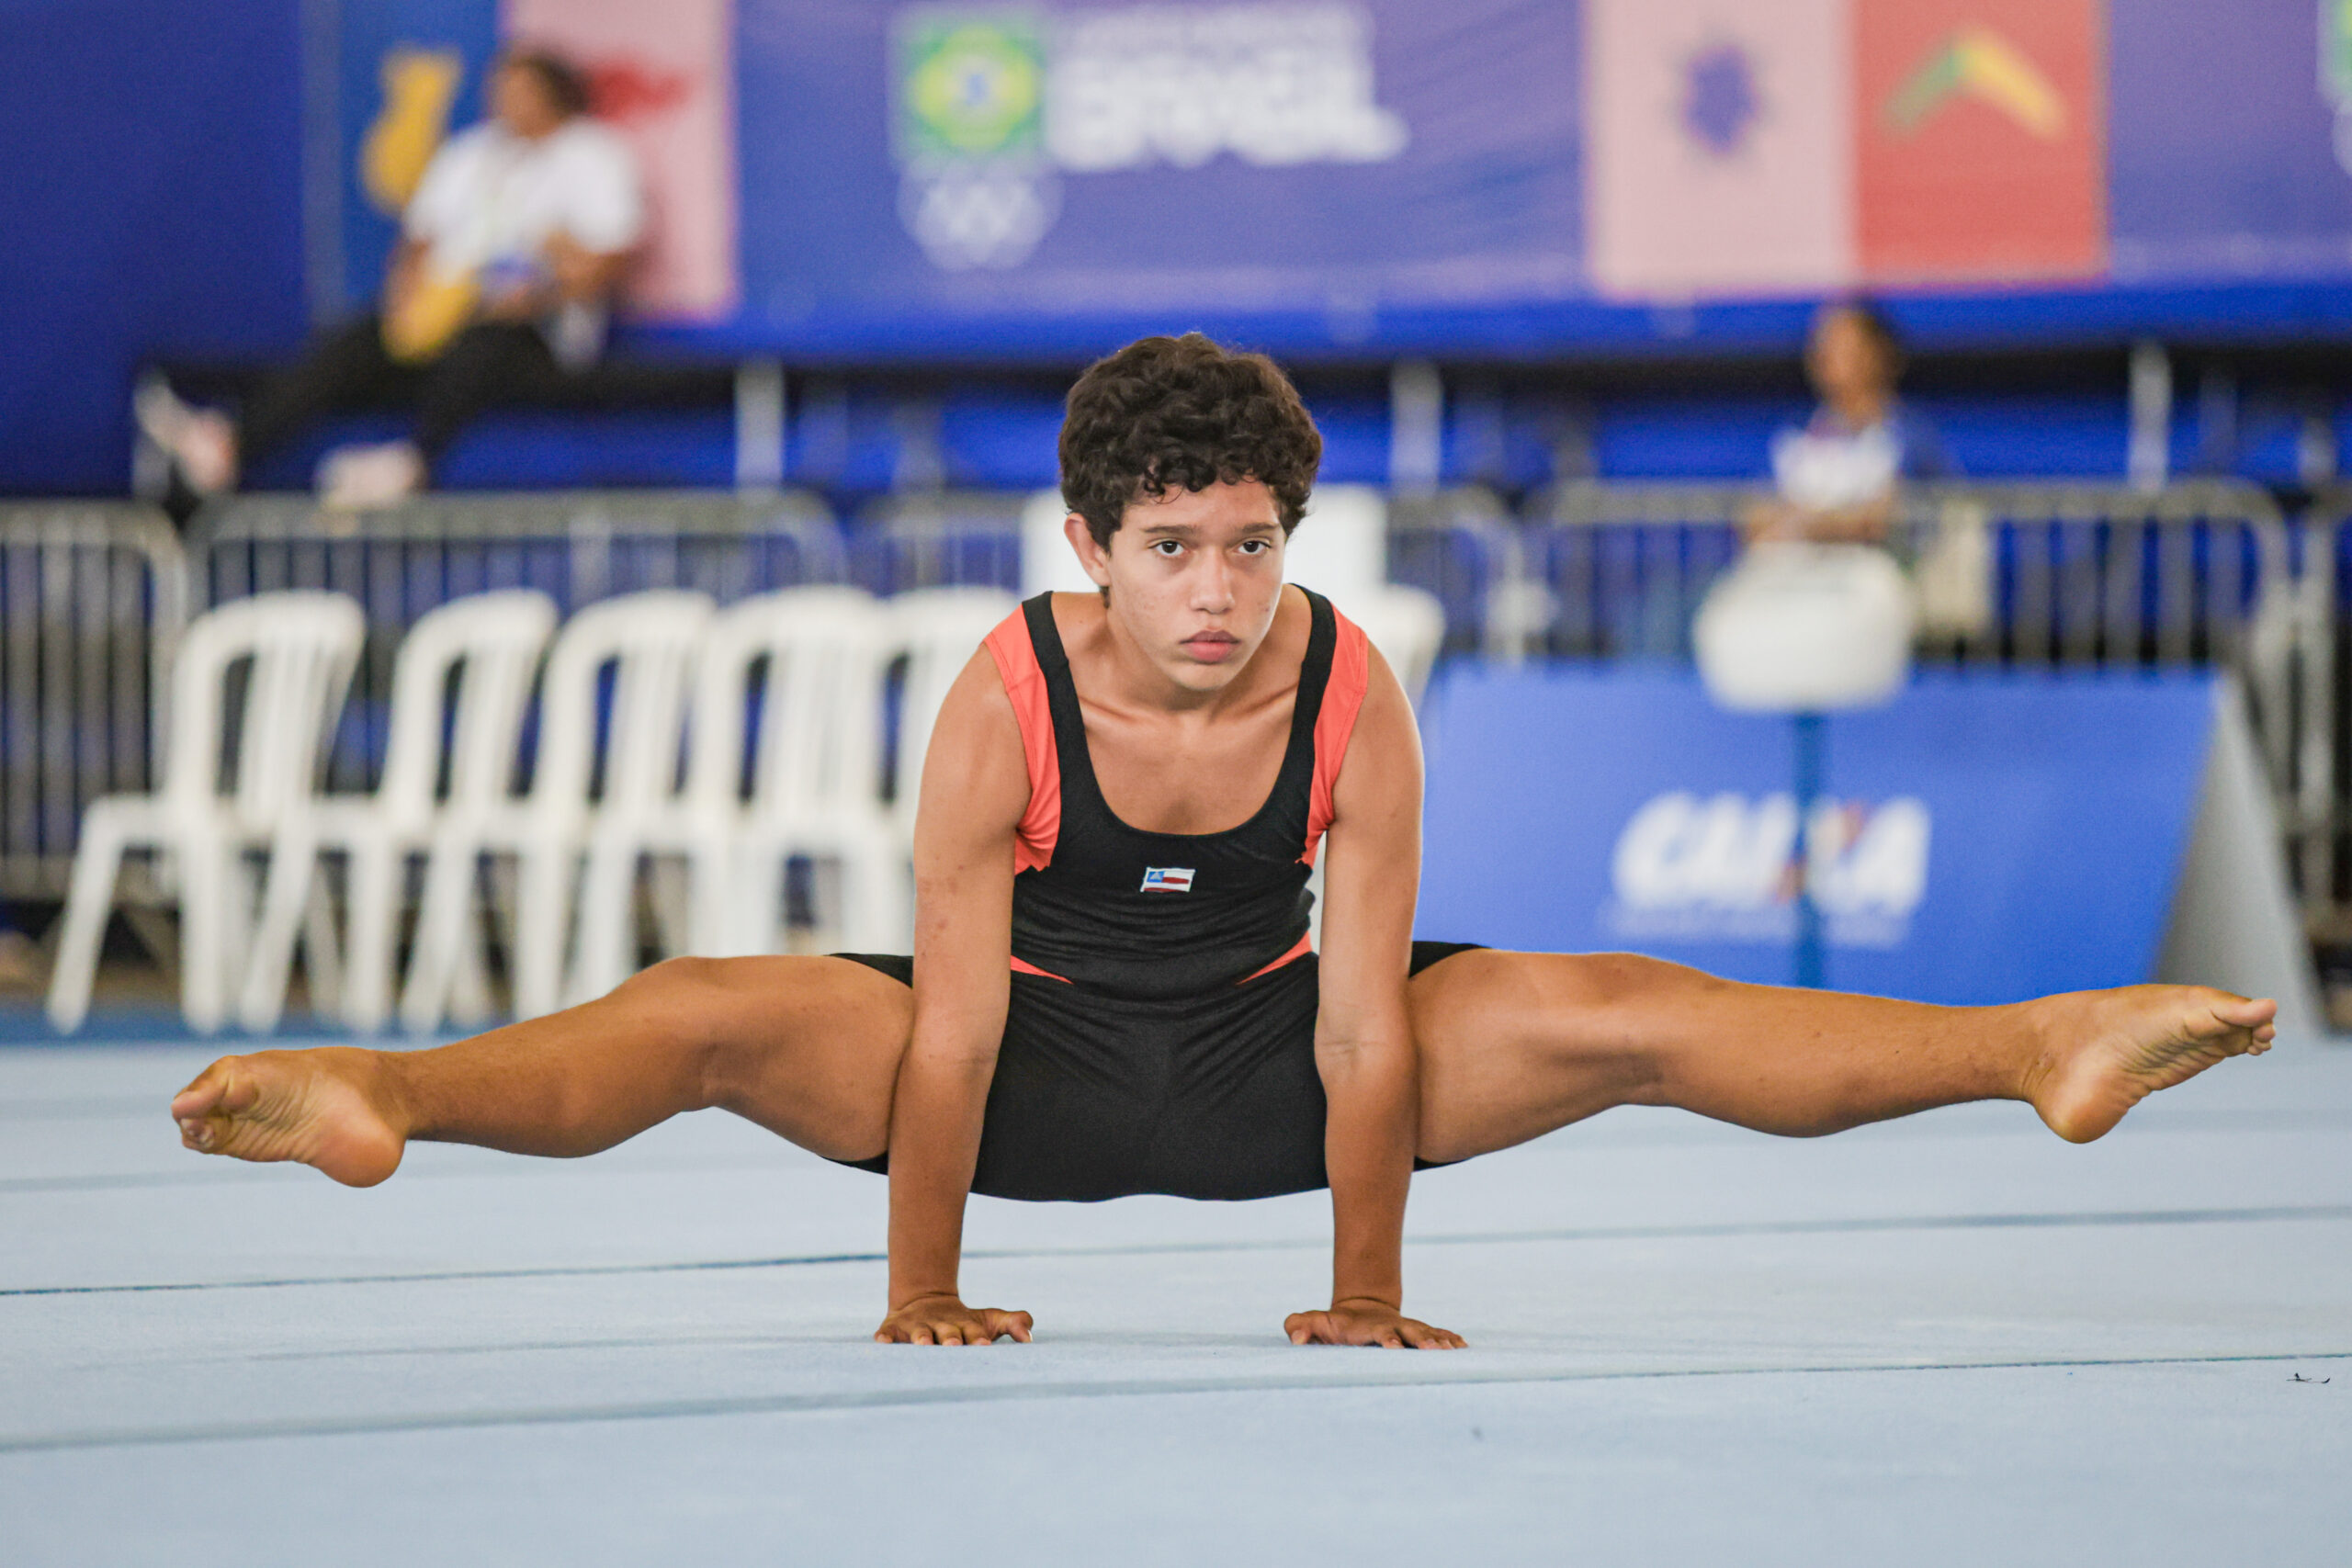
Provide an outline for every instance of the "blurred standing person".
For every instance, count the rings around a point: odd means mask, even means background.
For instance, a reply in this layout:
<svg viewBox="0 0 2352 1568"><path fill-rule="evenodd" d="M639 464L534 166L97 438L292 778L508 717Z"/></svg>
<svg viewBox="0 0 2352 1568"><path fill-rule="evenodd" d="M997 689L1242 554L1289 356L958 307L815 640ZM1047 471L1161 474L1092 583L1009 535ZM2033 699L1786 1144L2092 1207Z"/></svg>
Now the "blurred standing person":
<svg viewBox="0 0 2352 1568"><path fill-rule="evenodd" d="M1867 299L1850 299L1824 304L1814 319L1805 352L1805 371L1821 402L1807 425L1782 431L1772 443L1772 468L1778 496L1753 508L1743 523L1747 541L1781 540L1889 545L1903 481L1943 478L1951 469L1934 431L1904 405L1896 393L1904 359L1900 339L1885 315Z"/></svg>
<svg viewBox="0 0 2352 1568"><path fill-rule="evenodd" d="M320 467L320 486L330 505L386 505L424 486L446 448L477 414L494 404L546 400L602 354L612 301L645 226L640 174L623 138L591 116L585 82L568 62L547 51L514 47L500 56L489 82L490 118L451 139L435 154L405 211L379 309L321 337L298 364L272 378L239 417L184 404L159 379L141 389L136 408L141 428L173 457L185 479L201 494L234 490L242 474L331 409L395 400L413 401L419 417L410 440L336 451Z"/></svg>

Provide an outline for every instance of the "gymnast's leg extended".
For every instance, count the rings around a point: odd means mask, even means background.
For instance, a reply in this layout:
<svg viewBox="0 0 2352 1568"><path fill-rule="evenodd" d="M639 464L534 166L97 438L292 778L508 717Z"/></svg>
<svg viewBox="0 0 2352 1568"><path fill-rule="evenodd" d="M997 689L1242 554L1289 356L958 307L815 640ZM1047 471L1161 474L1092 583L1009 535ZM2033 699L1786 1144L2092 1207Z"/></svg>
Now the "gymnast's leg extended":
<svg viewBox="0 0 2352 1568"><path fill-rule="evenodd" d="M732 1111L820 1155L842 1159L866 1159L886 1150L896 1076L912 1025L912 991L868 966L837 957L674 959L650 968L594 1002L426 1051L385 1051L336 1047L227 1056L209 1066L172 1103L186 1147L251 1160L300 1160L349 1185L369 1186L392 1175L409 1139L465 1143L530 1155L575 1157L605 1149L683 1111L716 1107Z"/></svg>
<svg viewBox="0 0 2352 1568"><path fill-rule="evenodd" d="M1448 1162L1509 1146L1618 1104L1671 1105L1764 1132L1807 1137L1959 1101L2009 1098L2029 1102L2057 1134L2077 1143L2100 1136L2145 1094L2179 1083L2228 1056L2267 1050L2276 1006L2202 987L2147 986L2061 995L2003 1007L1953 1008L1729 982L1670 963L1625 954L1563 955L1464 950L1430 965L1410 981L1408 999L1420 1052L1421 1157Z"/></svg>

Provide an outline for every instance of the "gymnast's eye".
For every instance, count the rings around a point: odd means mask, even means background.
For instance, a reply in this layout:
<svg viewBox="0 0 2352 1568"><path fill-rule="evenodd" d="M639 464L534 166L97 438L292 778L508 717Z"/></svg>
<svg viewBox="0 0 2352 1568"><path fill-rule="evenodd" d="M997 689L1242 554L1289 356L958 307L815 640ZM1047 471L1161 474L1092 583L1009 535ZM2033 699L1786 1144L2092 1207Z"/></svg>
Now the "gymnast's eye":
<svg viewBox="0 0 2352 1568"><path fill-rule="evenodd" d="M1272 549L1271 542L1264 539L1251 539L1243 541L1238 547L1247 555L1263 555Z"/></svg>
<svg viewBox="0 0 2352 1568"><path fill-rule="evenodd" d="M1172 558L1182 550L1182 541L1169 538L1164 538L1156 541L1148 547L1167 558Z"/></svg>

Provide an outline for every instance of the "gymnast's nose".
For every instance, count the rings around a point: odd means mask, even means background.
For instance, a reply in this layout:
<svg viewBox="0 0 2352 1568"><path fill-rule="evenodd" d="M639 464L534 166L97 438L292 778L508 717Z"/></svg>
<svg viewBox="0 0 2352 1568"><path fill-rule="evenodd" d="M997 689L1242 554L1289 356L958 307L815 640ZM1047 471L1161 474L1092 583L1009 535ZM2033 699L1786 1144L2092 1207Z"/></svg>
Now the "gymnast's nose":
<svg viewBox="0 0 2352 1568"><path fill-rule="evenodd" d="M1222 550L1199 551L1193 581L1193 591L1190 607L1201 613L1221 616L1233 608L1233 567Z"/></svg>

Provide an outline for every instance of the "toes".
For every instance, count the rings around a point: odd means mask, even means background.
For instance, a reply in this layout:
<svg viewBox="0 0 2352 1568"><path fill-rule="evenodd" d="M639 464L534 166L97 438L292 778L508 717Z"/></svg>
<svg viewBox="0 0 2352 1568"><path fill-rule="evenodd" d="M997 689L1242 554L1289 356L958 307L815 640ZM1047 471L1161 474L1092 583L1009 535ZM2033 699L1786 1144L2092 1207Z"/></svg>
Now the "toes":
<svg viewBox="0 0 2352 1568"><path fill-rule="evenodd" d="M228 1065L235 1058L222 1058L209 1066L176 1095L172 1101L171 1111L175 1120L201 1116L217 1107L222 1098Z"/></svg>
<svg viewBox="0 0 2352 1568"><path fill-rule="evenodd" d="M2216 992L2210 1010L2214 1019L2230 1029L2252 1029L2273 1025L2277 1015L2278 1004L2272 998L2249 998L2224 992Z"/></svg>
<svg viewBox="0 0 2352 1568"><path fill-rule="evenodd" d="M244 1062L239 1058L229 1058L234 1066L223 1074L217 1109L232 1116L253 1110L260 1099L260 1086L254 1073L244 1069Z"/></svg>

